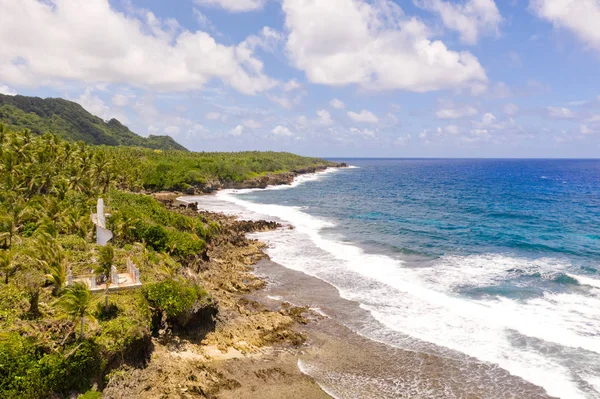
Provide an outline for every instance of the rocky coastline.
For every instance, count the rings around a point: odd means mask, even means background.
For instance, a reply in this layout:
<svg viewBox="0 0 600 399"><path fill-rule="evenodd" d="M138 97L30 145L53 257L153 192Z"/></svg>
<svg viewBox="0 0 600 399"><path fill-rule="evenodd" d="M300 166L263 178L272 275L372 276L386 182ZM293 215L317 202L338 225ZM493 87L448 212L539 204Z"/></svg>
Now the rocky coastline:
<svg viewBox="0 0 600 399"><path fill-rule="evenodd" d="M151 354L141 367L121 367L106 377L108 381L103 391L103 398L251 398L330 398L313 379L301 372L298 367L299 354L307 348L305 325L323 317L306 307L294 306L285 302L267 305L258 300L260 290L265 287L265 281L253 274L253 265L268 258L264 251L265 244L246 237L248 233L272 230L283 227L274 222L238 220L223 214L200 211L195 204L181 206L175 200L180 193L156 193L155 197L171 210L217 222L221 229L217 239L210 243L203 256L205 261L198 264L195 270L188 270L189 278L200 280L213 299L211 304L186 317L185 321L174 320L150 340L151 350L142 350ZM275 184L290 184L298 174L316 172L322 169L313 169L263 177L259 180L235 186L235 188L247 188Z"/></svg>

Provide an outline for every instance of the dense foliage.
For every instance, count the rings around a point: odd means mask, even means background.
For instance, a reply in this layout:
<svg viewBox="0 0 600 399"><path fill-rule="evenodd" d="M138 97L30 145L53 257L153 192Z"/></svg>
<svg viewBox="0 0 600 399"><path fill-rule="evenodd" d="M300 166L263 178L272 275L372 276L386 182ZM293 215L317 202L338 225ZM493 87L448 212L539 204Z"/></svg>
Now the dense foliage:
<svg viewBox="0 0 600 399"><path fill-rule="evenodd" d="M130 350L146 343L152 330L153 317L158 310L168 317L174 317L209 302L209 296L198 282L187 279L186 269L198 265L208 244L221 231L218 224L202 218L189 216L169 210L149 195L142 194L144 189L176 188L211 181L241 181L266 173L323 165L325 161L277 153L200 154L121 147L94 146L64 141L51 134L37 136L28 131L10 131L0 123L0 324L0 398L32 398L83 392L113 367L131 356ZM65 287L70 271L74 276L89 276L93 270L105 275L113 264L123 273L130 258L140 270L144 290L109 292L107 304L105 293L92 294L83 283ZM90 218L98 197L103 197L109 214L108 226L115 234L110 246L101 248L94 244L94 226Z"/></svg>
<svg viewBox="0 0 600 399"><path fill-rule="evenodd" d="M145 296L152 307L157 310L164 312L169 317L176 317L189 310L198 302L207 296L206 292L199 287L184 280L167 279L167 280L145 286L143 291Z"/></svg>
<svg viewBox="0 0 600 399"><path fill-rule="evenodd" d="M303 157L289 153L271 152L206 153L199 153L175 151L155 151L139 148L134 149L117 147L109 149L117 158L125 158L130 157L137 160L136 167L141 166L140 173L141 183L144 188L152 190L186 190L192 187L201 188L207 185L215 185L247 181L262 175L306 169L331 165L331 163L318 158Z"/></svg>
<svg viewBox="0 0 600 399"><path fill-rule="evenodd" d="M36 134L53 133L68 141L81 141L91 144L113 146L121 145L145 147L154 149L175 150L186 150L169 136L152 136L145 138L134 133L115 119L106 122L88 112L77 103L57 98L44 99L36 97L0 95L0 122L14 129L20 129L27 128Z"/></svg>

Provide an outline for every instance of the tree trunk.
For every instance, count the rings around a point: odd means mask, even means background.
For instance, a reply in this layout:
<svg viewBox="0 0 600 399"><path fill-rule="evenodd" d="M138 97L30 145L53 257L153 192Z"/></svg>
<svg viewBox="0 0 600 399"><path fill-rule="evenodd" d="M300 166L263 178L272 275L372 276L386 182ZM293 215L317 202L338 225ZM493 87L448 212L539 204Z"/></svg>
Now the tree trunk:
<svg viewBox="0 0 600 399"><path fill-rule="evenodd" d="M36 290L36 291L32 293L29 301L30 305L29 312L32 316L36 316L39 315L39 298L40 294L39 290Z"/></svg>
<svg viewBox="0 0 600 399"><path fill-rule="evenodd" d="M84 336L84 318L82 315L81 319L80 324L81 322L80 339L81 340L83 340Z"/></svg>

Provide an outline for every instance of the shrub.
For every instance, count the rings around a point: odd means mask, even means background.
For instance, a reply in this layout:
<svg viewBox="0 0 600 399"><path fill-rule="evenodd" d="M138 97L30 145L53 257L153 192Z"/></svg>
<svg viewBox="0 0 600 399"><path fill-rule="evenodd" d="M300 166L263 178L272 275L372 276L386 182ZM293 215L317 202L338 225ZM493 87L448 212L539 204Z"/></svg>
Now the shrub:
<svg viewBox="0 0 600 399"><path fill-rule="evenodd" d="M98 374L102 367L102 363L97 345L90 341L85 341L73 347L66 348L64 352L54 352L49 354L39 355L36 347L28 340L16 334L11 334L0 340L0 398L31 398L48 397L52 393L58 393L65 394L73 390L84 390L90 387L92 378Z"/></svg>
<svg viewBox="0 0 600 399"><path fill-rule="evenodd" d="M144 286L144 294L149 303L152 307L165 313L169 317L174 318L191 309L195 305L197 301L201 299L205 292L202 288L195 285L190 282L172 279Z"/></svg>

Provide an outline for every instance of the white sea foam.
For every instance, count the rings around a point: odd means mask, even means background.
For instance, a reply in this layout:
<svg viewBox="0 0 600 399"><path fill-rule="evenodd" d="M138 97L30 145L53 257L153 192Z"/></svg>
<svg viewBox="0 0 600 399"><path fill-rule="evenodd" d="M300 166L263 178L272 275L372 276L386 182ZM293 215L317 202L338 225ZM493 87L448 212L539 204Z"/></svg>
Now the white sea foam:
<svg viewBox="0 0 600 399"><path fill-rule="evenodd" d="M600 397L595 384L600 378L600 338L600 296L577 293L547 293L541 297L520 301L505 298L471 299L457 295L457 288L464 285L483 287L495 284L517 273L547 273L566 270L569 265L554 259L539 259L534 261L495 254L443 257L430 267L411 268L401 261L387 256L368 254L357 246L325 238L322 230L334 226L333 222L306 214L301 208L253 203L242 199L226 189L216 195L216 200L229 202L231 210L255 218L269 218L292 224L296 229L253 234L270 245L267 253L277 263L319 278L335 286L344 298L357 301L388 329L496 364L514 374L545 388L549 394L564 398ZM598 287L599 280L572 275L582 284ZM568 353L577 356L577 361L570 360Z"/></svg>
<svg viewBox="0 0 600 399"><path fill-rule="evenodd" d="M580 284L600 289L600 280L584 276L571 274L567 273L568 276L577 280Z"/></svg>

